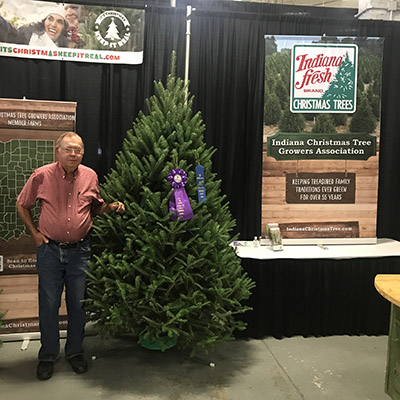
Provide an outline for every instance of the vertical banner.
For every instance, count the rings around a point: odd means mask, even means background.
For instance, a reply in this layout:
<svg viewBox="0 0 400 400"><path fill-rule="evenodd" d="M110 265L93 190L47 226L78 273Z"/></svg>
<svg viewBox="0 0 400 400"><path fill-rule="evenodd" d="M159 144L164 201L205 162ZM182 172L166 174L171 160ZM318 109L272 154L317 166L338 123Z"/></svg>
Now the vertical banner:
<svg viewBox="0 0 400 400"><path fill-rule="evenodd" d="M285 243L318 242L335 243L352 241L362 243L376 242L376 232L380 120L383 38L371 37L354 37L266 36L263 169L262 212L262 233L268 223L279 223Z"/></svg>
<svg viewBox="0 0 400 400"><path fill-rule="evenodd" d="M5 318L5 327L0 330L0 334L27 332L39 332L38 313L36 262L36 250L35 245L23 223L18 217L16 205L16 198L34 169L55 161L55 141L62 132L75 131L76 102L63 102L5 99L0 99L0 253L0 312L7 311ZM66 324L64 303L63 303L60 321L61 326ZM32 212L35 222L39 214L39 205Z"/></svg>

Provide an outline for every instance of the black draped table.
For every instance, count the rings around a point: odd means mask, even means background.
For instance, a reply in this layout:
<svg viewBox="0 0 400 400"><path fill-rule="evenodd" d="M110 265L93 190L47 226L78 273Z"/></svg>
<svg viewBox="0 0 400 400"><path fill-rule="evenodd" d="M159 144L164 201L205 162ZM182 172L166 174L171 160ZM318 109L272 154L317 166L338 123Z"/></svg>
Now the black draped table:
<svg viewBox="0 0 400 400"><path fill-rule="evenodd" d="M274 252L266 246L253 247L249 241L247 246L237 246L237 251L244 269L256 283L256 287L247 303L254 309L240 316L248 324L246 330L238 333L239 337L261 338L267 336L278 338L300 335L307 336L351 335L374 335L389 334L390 303L380 296L374 287L374 279L377 274L400 274L400 243L390 239L378 239L376 244L339 245L317 246L318 245L284 246L284 251Z"/></svg>

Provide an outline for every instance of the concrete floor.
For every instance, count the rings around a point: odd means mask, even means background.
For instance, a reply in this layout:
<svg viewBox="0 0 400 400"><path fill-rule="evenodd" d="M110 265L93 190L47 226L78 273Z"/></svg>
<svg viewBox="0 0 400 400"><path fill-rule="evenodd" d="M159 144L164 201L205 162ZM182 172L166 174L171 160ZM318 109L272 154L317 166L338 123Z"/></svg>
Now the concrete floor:
<svg viewBox="0 0 400 400"><path fill-rule="evenodd" d="M130 399L141 400L284 400L391 400L384 392L387 343L388 336L371 337L367 336L340 336L312 338L295 337L282 339L266 338L262 340L238 340L218 348L206 355L202 355L193 359L176 349L171 349L164 353L144 349L129 338L112 338L107 340L94 336L85 337L85 349L90 368L86 374L75 375L63 357L56 363L53 377L47 381L37 381L36 376L37 353L40 343L36 340L30 341L27 350L21 351L21 342L5 342L0 350L0 399L5 400L126 400ZM211 368L210 363L216 364Z"/></svg>

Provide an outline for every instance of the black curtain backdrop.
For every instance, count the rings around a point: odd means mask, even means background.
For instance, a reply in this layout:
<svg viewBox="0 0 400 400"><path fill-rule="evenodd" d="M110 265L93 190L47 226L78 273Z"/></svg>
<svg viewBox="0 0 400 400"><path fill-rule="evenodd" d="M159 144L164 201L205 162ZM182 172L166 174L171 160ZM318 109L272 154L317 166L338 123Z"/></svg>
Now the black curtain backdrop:
<svg viewBox="0 0 400 400"><path fill-rule="evenodd" d="M397 97L400 87L400 56L397 49L400 37L400 25L394 22L374 21L360 21L353 17L357 10L346 10L221 1L217 2L203 0L190 2L193 6L190 55L190 91L195 97L195 111L201 111L206 125L206 143L218 149L213 160L213 166L222 182L222 190L227 196L241 239L248 239L261 233L262 122L264 79L264 34L322 35L339 36L348 35L385 37L382 95L382 125L380 143L380 167L377 236L400 239L399 216L400 189L399 180L400 169L399 144L400 115ZM168 8L169 1L158 0L146 8L144 61L143 65L110 65L23 59L0 57L0 97L69 101L77 101L77 132L84 138L86 149L84 163L97 171L101 180L114 164L115 155L121 148L122 140L140 110L145 108L143 100L153 94L153 81L166 78L169 71L171 49L177 50L177 74L183 77L184 73L186 18L186 1L177 1L178 8ZM92 3L122 7L144 6L142 1L99 1Z"/></svg>

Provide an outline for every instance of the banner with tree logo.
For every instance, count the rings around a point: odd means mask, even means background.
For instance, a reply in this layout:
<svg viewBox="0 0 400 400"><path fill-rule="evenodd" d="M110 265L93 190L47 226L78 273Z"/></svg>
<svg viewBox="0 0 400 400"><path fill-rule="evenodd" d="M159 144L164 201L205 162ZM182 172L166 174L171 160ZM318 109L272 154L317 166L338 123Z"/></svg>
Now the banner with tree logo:
<svg viewBox="0 0 400 400"><path fill-rule="evenodd" d="M143 62L144 26L144 10L103 6L89 6L78 4L60 3L29 0L3 0L0 4L0 56L46 59L51 60L127 64L139 64Z"/></svg>
<svg viewBox="0 0 400 400"><path fill-rule="evenodd" d="M286 243L305 241L338 242L342 239L351 239L357 242L370 242L376 240L376 231L381 93L383 38L365 37L266 36L263 171L262 212L263 233L267 223L278 222Z"/></svg>

